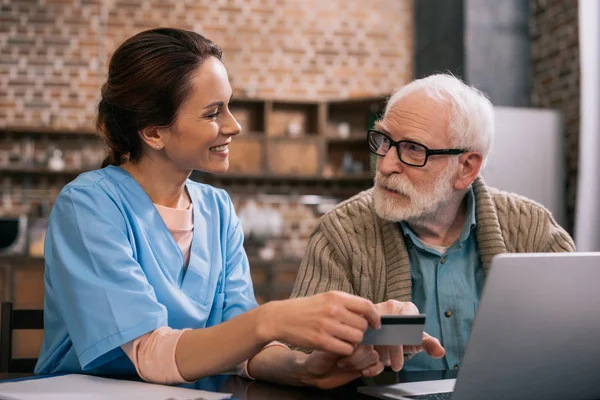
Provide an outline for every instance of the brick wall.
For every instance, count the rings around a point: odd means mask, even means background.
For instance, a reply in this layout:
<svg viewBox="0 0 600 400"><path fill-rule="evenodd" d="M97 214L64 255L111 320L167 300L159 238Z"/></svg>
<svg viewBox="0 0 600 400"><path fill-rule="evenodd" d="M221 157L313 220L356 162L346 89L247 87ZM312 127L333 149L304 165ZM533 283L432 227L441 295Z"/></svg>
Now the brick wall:
<svg viewBox="0 0 600 400"><path fill-rule="evenodd" d="M579 97L580 93L579 78L580 74L578 36L578 0L530 0L531 14L530 28L532 44L532 72L533 76L532 99L532 106L539 107L554 108L562 111L565 123L565 134L567 178L566 182L567 228L572 233L573 227L576 191L577 187L580 105Z"/></svg>
<svg viewBox="0 0 600 400"><path fill-rule="evenodd" d="M180 27L197 31L221 45L236 97L243 97L294 100L318 100L387 95L396 87L408 82L413 76L412 0L159 0L0 0L0 127L24 127L29 134L4 132L0 137L0 212L40 214L45 217L62 185L74 177L63 173L47 173L47 155L60 148L68 169L78 170L98 167L103 152L98 150L101 143L94 136L34 134L46 127L59 131L92 129L100 86L104 83L107 64L112 52L125 39L142 30L160 26ZM247 244L259 301L288 297L310 232L325 210L288 194L279 197L251 196L231 194L237 210L241 211L251 197L260 207L276 210L283 220L281 233L267 242L253 245L251 235ZM13 299L18 307L41 308L42 265L38 258L9 271L11 276L0 274L0 299ZM25 340L23 350L37 352L27 347L33 341ZM30 208L30 203L40 204L39 210ZM4 173L16 166L15 173ZM5 289L13 282L12 290Z"/></svg>
<svg viewBox="0 0 600 400"><path fill-rule="evenodd" d="M89 128L93 125L94 110L100 86L105 79L106 64L112 52L120 42L139 31L158 26L181 27L198 31L221 45L232 82L238 96L293 99L341 98L385 94L412 78L413 41L412 36L412 0L370 0L367 7L363 0L189 0L0 0L0 126L48 126L58 128Z"/></svg>

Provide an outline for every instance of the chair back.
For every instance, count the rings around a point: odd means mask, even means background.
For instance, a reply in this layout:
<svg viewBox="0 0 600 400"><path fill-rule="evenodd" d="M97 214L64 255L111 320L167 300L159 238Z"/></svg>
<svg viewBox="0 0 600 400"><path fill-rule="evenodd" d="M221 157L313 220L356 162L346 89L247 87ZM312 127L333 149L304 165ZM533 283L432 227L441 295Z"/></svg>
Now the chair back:
<svg viewBox="0 0 600 400"><path fill-rule="evenodd" d="M9 301L2 303L0 327L0 372L9 373L33 373L35 366L37 362L37 358L13 358L12 340L13 330L43 330L44 326L43 310L17 309L13 309L13 303Z"/></svg>

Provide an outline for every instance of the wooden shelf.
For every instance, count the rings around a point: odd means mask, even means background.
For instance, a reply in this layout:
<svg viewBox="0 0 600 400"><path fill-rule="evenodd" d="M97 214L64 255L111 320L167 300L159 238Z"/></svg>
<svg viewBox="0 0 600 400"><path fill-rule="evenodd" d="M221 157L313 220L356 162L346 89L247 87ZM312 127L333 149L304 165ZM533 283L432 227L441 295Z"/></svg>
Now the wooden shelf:
<svg viewBox="0 0 600 400"><path fill-rule="evenodd" d="M7 134L30 135L40 135L47 136L45 135L59 136L95 136L99 138L99 136L97 132L93 130L81 129L82 130L65 129L61 129L49 127L42 127L20 126L10 126L6 127L0 127L0 133Z"/></svg>
<svg viewBox="0 0 600 400"><path fill-rule="evenodd" d="M265 100L253 98L239 97L233 97L231 100L230 106L240 106L249 105L262 104L266 101Z"/></svg>
<svg viewBox="0 0 600 400"><path fill-rule="evenodd" d="M374 179L374 175L368 172L366 173L349 174L347 175L335 176L332 178L326 178L335 181L345 182L362 181L369 181L372 185L372 183Z"/></svg>
<svg viewBox="0 0 600 400"><path fill-rule="evenodd" d="M327 101L328 105L337 106L341 105L345 106L349 106L369 104L380 104L383 106L389 97L389 94L382 94L378 95L362 97L339 99Z"/></svg>
<svg viewBox="0 0 600 400"><path fill-rule="evenodd" d="M68 169L57 171L51 170L47 168L43 167L12 167L8 167L0 168L0 174L25 175L67 176L76 176L84 172L89 171L82 169Z"/></svg>
<svg viewBox="0 0 600 400"><path fill-rule="evenodd" d="M4 266L9 265L13 266L32 265L44 264L44 257L37 257L26 255L0 255L0 266Z"/></svg>
<svg viewBox="0 0 600 400"><path fill-rule="evenodd" d="M192 179L230 190L234 193L254 194L258 193L279 194L312 194L339 197L348 197L372 186L373 178L371 172L332 177L319 176L323 171L341 173L344 157L350 152L355 162L360 163L364 172L371 166L366 140L366 128L372 121L375 109L383 104L385 96L376 96L371 98L300 101L278 99L234 98L230 106L234 113L243 123L244 133L233 141L230 158L231 172L219 176L198 172L192 173ZM19 134L44 143L48 141L64 141L69 146L78 146L84 136L100 140L99 134L90 128L74 129L60 129L48 126L44 127L9 126L0 128L0 135L11 136L14 142L20 141ZM44 167L8 166L0 169L0 175L31 178L38 176L69 180L91 168L54 171ZM336 136L337 130L330 130L342 123L350 125L350 136L346 138ZM303 133L298 136L289 136L290 123Z"/></svg>
<svg viewBox="0 0 600 400"><path fill-rule="evenodd" d="M318 102L288 101L273 100L266 103L265 114L265 129L269 137L285 136L292 122L303 136L320 136L324 123L322 109L322 103Z"/></svg>
<svg viewBox="0 0 600 400"><path fill-rule="evenodd" d="M251 182L260 182L260 181L273 183L286 182L328 182L332 183L343 182L352 182L373 181L374 177L371 173L364 173L331 177L315 176L283 175L266 174L260 175L232 174L233 173L215 174L210 174L199 171L194 171L192 174L191 179L199 182L208 183L214 181L234 181L241 180Z"/></svg>
<svg viewBox="0 0 600 400"><path fill-rule="evenodd" d="M248 140L250 139L253 140L257 140L264 141L265 139L265 132L261 131L254 130L252 131L247 131L243 129L242 128L242 133L232 138L232 142Z"/></svg>
<svg viewBox="0 0 600 400"><path fill-rule="evenodd" d="M318 176L256 175L228 174L213 175L196 171L191 175L192 180L208 184L225 189L231 193L252 195L260 193L288 195L292 194L329 196L340 198L347 198L372 187L374 178L372 174L366 173L334 177L329 178Z"/></svg>
<svg viewBox="0 0 600 400"><path fill-rule="evenodd" d="M283 136L274 136L268 137L267 142L272 143L318 143L320 139L320 136L314 133L304 133L297 136L281 135Z"/></svg>
<svg viewBox="0 0 600 400"><path fill-rule="evenodd" d="M331 136L326 137L326 142L330 144L350 144L365 143L365 150L368 151L367 146L367 137L366 133L361 135L357 134L354 134L346 138Z"/></svg>
<svg viewBox="0 0 600 400"><path fill-rule="evenodd" d="M251 184L261 183L280 184L313 184L360 183L372 183L374 176L370 173L365 173L328 177L308 175L286 175L264 174L240 174L236 173L210 174L199 171L194 171L191 176L191 179L196 181L210 184L216 182L241 182ZM0 174L25 175L67 176L76 176L89 170L70 169L55 171L42 167L6 167L0 169Z"/></svg>

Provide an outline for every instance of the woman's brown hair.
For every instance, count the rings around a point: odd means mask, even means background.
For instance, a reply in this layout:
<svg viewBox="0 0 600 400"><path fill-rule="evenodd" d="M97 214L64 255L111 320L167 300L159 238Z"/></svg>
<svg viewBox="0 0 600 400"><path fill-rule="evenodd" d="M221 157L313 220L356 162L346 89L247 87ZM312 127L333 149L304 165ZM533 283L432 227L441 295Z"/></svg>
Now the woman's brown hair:
<svg viewBox="0 0 600 400"><path fill-rule="evenodd" d="M174 121L179 107L190 94L192 73L209 57L221 58L222 53L219 46L195 32L170 28L159 28L141 32L122 43L112 56L109 65L107 82L102 86L96 126L109 150L109 156L103 161L102 166L123 164L126 155L133 162L139 160L143 146L139 131L150 126L170 126Z"/></svg>

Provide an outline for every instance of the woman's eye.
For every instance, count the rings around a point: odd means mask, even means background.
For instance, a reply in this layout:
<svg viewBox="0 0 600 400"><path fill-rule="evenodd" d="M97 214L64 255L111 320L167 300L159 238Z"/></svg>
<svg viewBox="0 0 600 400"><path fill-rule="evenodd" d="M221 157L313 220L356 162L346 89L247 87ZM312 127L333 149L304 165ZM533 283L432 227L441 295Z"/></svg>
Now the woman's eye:
<svg viewBox="0 0 600 400"><path fill-rule="evenodd" d="M220 112L215 112L217 113L210 114L205 116L205 118L210 119L216 119L220 114Z"/></svg>

